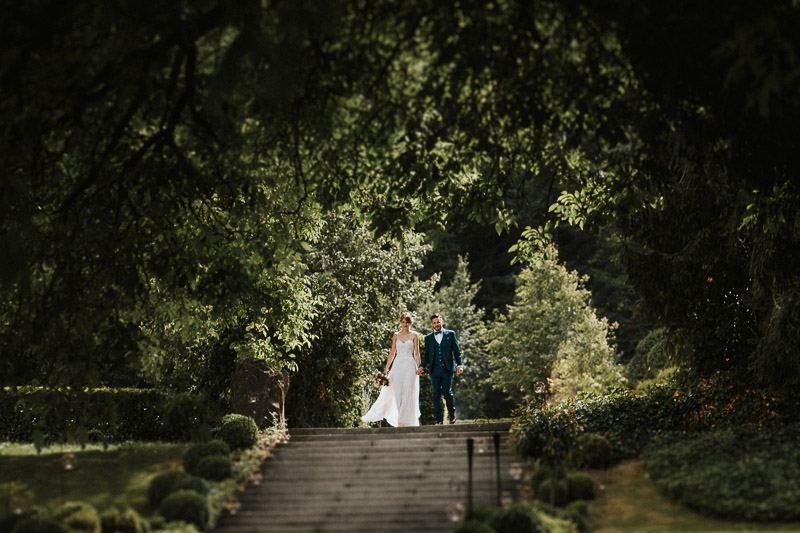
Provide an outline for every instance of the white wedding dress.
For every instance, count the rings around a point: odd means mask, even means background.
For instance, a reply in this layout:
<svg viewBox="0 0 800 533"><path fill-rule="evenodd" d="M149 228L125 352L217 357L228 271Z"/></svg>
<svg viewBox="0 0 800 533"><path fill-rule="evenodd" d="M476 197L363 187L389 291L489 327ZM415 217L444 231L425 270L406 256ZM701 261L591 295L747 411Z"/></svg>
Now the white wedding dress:
<svg viewBox="0 0 800 533"><path fill-rule="evenodd" d="M391 426L419 426L420 411L419 406L419 377L416 373L417 366L413 355L414 347L413 338L406 341L396 340L396 354L389 375L389 385L382 387L378 398L369 410L361 419L365 422L376 422L385 418Z"/></svg>

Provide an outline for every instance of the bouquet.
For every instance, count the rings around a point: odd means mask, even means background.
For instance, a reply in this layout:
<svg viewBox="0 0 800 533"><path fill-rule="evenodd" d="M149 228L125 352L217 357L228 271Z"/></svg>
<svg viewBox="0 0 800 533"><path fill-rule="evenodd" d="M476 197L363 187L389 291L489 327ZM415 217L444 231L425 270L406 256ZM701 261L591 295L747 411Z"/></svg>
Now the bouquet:
<svg viewBox="0 0 800 533"><path fill-rule="evenodd" d="M379 389L383 386L389 386L389 379L387 375L380 371L375 374L374 379L374 386Z"/></svg>

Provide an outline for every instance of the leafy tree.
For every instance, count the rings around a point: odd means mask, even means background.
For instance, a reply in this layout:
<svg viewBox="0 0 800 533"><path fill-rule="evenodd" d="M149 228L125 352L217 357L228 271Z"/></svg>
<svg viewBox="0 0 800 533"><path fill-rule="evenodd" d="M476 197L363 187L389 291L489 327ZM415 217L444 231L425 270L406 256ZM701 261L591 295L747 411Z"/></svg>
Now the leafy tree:
<svg viewBox="0 0 800 533"><path fill-rule="evenodd" d="M763 3L681 2L660 6L615 2L585 6L595 25L613 29L615 46L605 49L618 55L617 64L626 66L630 82L610 106L619 105L614 122L628 133L622 139L596 134L584 136L584 148L574 161L584 170L559 183L562 194L552 208L556 220L593 229L611 224L624 245L625 267L649 317L669 332L694 367L706 373L730 369L777 390L790 390L800 385L800 362L791 355L800 341L798 283L800 234L796 204L800 196L794 177L800 168L798 137L791 132L800 116L798 43L793 28L800 20L797 2L775 1ZM528 242L536 242L553 230L547 226L527 231ZM602 39L585 34L577 40L602 44ZM596 117L604 110L588 110Z"/></svg>
<svg viewBox="0 0 800 533"><path fill-rule="evenodd" d="M362 224L345 215L331 215L323 221L318 239L311 243L308 258L310 286L315 299L314 317L309 332L310 342L297 352L297 371L293 374L287 399L286 414L292 425L299 427L350 427L360 424L360 419L377 395L372 385L372 376L378 368L382 369L389 351L393 332L397 331L400 313L429 298L437 279L419 280L412 275L421 265L422 258L429 248L418 234L406 233L402 246L384 237L376 237Z"/></svg>
<svg viewBox="0 0 800 533"><path fill-rule="evenodd" d="M433 228L465 213L503 225L506 215L489 179L475 180L478 163L456 158L430 98L420 93L432 56L426 5L384 1L356 4L348 2L191 2L171 5L137 1L51 5L48 1L9 5L4 12L0 150L4 181L0 198L0 239L7 258L0 269L0 348L4 383L95 384L104 365L142 361L147 367L165 348L159 344L165 327L188 343L246 321L247 339L234 347L240 354L278 360L304 345L313 307L302 267L304 247L315 238L321 214L345 209L374 224L375 230L397 235L420 221Z"/></svg>
<svg viewBox="0 0 800 533"><path fill-rule="evenodd" d="M468 258L459 255L456 269L449 284L439 288L430 300L419 309L424 321L434 313L441 313L445 319L445 327L456 332L465 366L465 372L454 381L454 391L456 391L456 408L460 418L471 419L483 417L494 418L509 416L512 405L499 395L489 382L490 362L485 348L487 328L484 318L484 310L475 306L474 301L480 288L480 283L471 283ZM430 395L428 386L421 393L421 401L425 402ZM430 327L426 324L424 331L430 333ZM423 377L423 382L427 385L427 380Z"/></svg>
<svg viewBox="0 0 800 533"><path fill-rule="evenodd" d="M737 365L775 387L793 388L800 382L798 308L798 175L800 151L794 129L800 117L796 1L639 3L635 2L463 1L456 6L432 0L353 2L188 2L177 4L126 0L113 3L18 2L4 9L0 152L0 242L8 258L0 269L0 341L2 382L93 383L106 364L151 357L164 326L189 341L244 318L253 337L236 348L242 353L276 359L303 346L313 306L303 275L304 244L313 241L323 214L349 210L379 232L400 235L406 229L440 232L464 217L503 230L515 222L503 194L537 178L561 192L552 219L585 228L612 227L624 244L626 269L652 320L689 340L695 365L707 371ZM532 224L522 244L537 245L553 226Z"/></svg>
<svg viewBox="0 0 800 533"><path fill-rule="evenodd" d="M620 384L623 380L613 358L614 351L608 340L614 329L605 318L599 320L590 306L590 293L583 287L586 280L557 262L557 253L551 247L548 256L524 269L519 276L514 305L508 306L508 311L490 325L487 348L492 360L491 382L517 403L527 396L533 398L538 382L549 381L552 394L563 396L573 395L580 391L602 392Z"/></svg>

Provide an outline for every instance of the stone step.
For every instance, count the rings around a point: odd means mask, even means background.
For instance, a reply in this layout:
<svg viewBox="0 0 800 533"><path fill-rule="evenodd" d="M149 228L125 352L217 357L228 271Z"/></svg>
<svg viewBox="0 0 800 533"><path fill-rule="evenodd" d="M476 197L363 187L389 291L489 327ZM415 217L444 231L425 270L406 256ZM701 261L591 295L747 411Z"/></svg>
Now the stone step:
<svg viewBox="0 0 800 533"><path fill-rule="evenodd" d="M424 426L392 428L354 428L350 429L338 428L290 428L288 432L292 440L303 441L367 440L395 440L400 436L403 440L416 439L443 438L465 438L474 437L491 438L493 432L508 435L510 423L504 423L481 424L459 424L443 426Z"/></svg>
<svg viewBox="0 0 800 533"><path fill-rule="evenodd" d="M327 428L291 429L289 443L279 445L261 467L261 483L251 483L239 497L240 508L237 513L223 516L214 530L218 533L235 533L386 532L421 533L450 532L455 525L449 518L465 511L467 498L467 438L474 438L472 504L494 505L498 498L494 433L500 434L500 483L503 497L515 496L518 490L517 483L511 475L511 465L520 465L508 448L509 423L491 423L403 428L363 428L349 429Z"/></svg>
<svg viewBox="0 0 800 533"><path fill-rule="evenodd" d="M353 428L290 428L288 432L292 435L304 434L345 435L350 436L368 434L390 434L394 435L401 434L407 435L431 433L469 432L474 433L484 431L493 431L508 432L511 427L511 422L488 422L486 423L462 423L442 425L426 425L409 427Z"/></svg>
<svg viewBox="0 0 800 533"><path fill-rule="evenodd" d="M272 452L271 459L275 460L292 459L296 458L300 459L313 460L328 458L332 461L337 461L345 459L379 459L390 457L419 460L431 457L449 456L462 457L466 460L467 454L467 447L461 443L454 445L445 445L432 443L424 446L410 446L406 444L399 444L395 446L360 446L356 445L340 447L306 447L298 445L291 448L278 447ZM510 450L501 444L496 451L493 445L481 449L477 447L473 447L473 455L475 459L487 457L495 457L498 452L501 457L513 455Z"/></svg>
<svg viewBox="0 0 800 533"><path fill-rule="evenodd" d="M314 498L324 496L338 497L340 495L348 496L354 494L397 493L409 498L413 496L427 497L439 493L462 492L466 493L467 478L459 474L424 477L392 478L392 487L387 489L385 479L349 481L341 480L332 481L326 479L293 481L287 478L268 481L260 491L249 487L253 492L242 494L240 499L261 498L270 495L282 497L294 496L298 499ZM496 476L488 474L478 475L473 474L473 491L479 490L496 491ZM510 477L503 476L501 471L501 486L507 490L516 489L517 481Z"/></svg>

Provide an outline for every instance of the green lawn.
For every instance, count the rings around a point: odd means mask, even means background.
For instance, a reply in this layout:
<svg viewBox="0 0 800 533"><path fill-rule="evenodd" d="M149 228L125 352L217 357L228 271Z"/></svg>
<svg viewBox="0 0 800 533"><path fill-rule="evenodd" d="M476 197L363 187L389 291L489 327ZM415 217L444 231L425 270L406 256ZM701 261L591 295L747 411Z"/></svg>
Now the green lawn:
<svg viewBox="0 0 800 533"><path fill-rule="evenodd" d="M668 532L777 532L800 531L800 523L783 524L728 521L698 514L678 504L662 494L654 482L648 478L641 461L629 459L608 470L593 471L593 474L600 488L598 497L591 507L594 529L595 533L617 533L638 532L645 533Z"/></svg>
<svg viewBox="0 0 800 533"><path fill-rule="evenodd" d="M131 507L144 516L152 514L147 504L147 488L150 480L156 474L167 469L180 467L184 445L168 443L132 443L107 449L84 449L74 447L48 448L38 455L30 446L0 444L0 516L9 513L15 502L23 501L25 505L54 508L67 501L82 501L90 503L100 512L109 507ZM70 470L67 463L73 463Z"/></svg>

